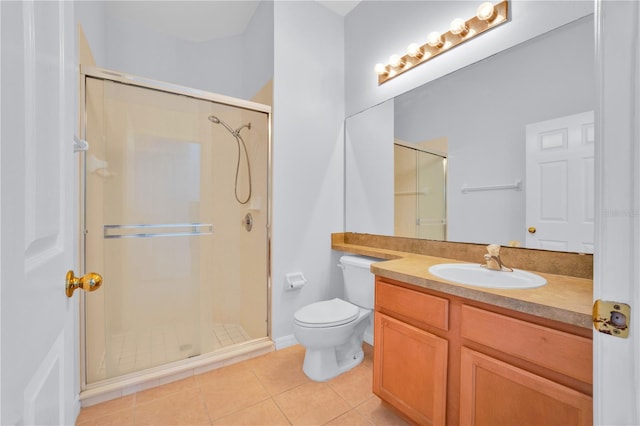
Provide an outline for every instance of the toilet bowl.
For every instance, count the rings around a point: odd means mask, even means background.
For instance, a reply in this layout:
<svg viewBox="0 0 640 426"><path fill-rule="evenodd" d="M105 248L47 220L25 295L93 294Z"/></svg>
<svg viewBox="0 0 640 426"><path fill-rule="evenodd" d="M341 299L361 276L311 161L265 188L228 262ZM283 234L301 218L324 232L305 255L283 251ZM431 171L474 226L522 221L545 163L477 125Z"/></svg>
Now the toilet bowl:
<svg viewBox="0 0 640 426"><path fill-rule="evenodd" d="M305 357L302 370L312 380L322 382L335 377L351 369L361 363L364 357L362 346L365 331L371 327L371 315L373 307L374 277L370 270L371 263L380 261L380 259L349 255L341 257L340 261L345 283L345 300L339 298L313 303L298 310L294 316L294 335L298 342L305 347Z"/></svg>

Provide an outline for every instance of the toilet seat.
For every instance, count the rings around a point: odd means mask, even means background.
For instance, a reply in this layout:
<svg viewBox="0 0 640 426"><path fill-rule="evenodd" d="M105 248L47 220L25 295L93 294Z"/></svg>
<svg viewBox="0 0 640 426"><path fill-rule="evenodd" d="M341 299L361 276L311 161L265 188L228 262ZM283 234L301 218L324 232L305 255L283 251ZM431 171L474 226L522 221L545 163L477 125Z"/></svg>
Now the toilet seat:
<svg viewBox="0 0 640 426"><path fill-rule="evenodd" d="M314 328L332 327L346 324L353 321L358 317L360 309L356 306L338 298L335 299L313 303L302 308L297 311L294 316L295 322L304 327Z"/></svg>

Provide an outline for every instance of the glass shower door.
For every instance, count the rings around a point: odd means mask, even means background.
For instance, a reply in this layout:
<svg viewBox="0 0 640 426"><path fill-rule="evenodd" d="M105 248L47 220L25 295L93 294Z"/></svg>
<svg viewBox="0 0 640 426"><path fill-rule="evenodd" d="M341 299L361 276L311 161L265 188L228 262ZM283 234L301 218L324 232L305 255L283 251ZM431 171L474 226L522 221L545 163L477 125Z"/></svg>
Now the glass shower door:
<svg viewBox="0 0 640 426"><path fill-rule="evenodd" d="M446 158L432 153L416 150L417 188L419 188L417 195L417 208L416 237L435 240L446 240Z"/></svg>
<svg viewBox="0 0 640 426"><path fill-rule="evenodd" d="M87 270L102 271L104 280L103 290L85 298L85 377L89 384L205 354L227 345L267 336L266 316L267 300L266 235L260 235L260 231L241 236L240 221L243 213L229 195L234 183L222 170L221 164L235 164L233 138L206 118L211 115L236 114L239 120L250 114L258 114L252 119L266 127L266 115L248 111L234 112L235 108L202 100L101 79L86 78L86 138L90 144L85 163L85 261ZM255 304L260 306L257 319L244 321L217 307L226 303L233 305L241 295L216 294L224 285L242 292L243 284L237 271L240 260L221 257L239 255L245 244L255 248L259 275L252 282L255 294L263 294ZM232 217L237 217L233 225L233 236L226 230ZM240 192L247 190L247 181L238 182ZM256 183L256 194L267 190ZM227 277L228 282L218 283L217 277ZM230 341L219 338L223 331Z"/></svg>
<svg viewBox="0 0 640 426"><path fill-rule="evenodd" d="M439 240L446 240L446 157L395 143L394 148L394 188L395 192L394 211L394 235L406 237Z"/></svg>

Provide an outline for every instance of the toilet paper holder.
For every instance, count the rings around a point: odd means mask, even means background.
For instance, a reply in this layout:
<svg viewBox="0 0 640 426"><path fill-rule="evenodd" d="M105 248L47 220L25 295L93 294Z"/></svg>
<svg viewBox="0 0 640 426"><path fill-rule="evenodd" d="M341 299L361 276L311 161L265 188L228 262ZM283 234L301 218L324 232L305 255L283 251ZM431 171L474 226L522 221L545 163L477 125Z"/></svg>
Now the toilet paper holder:
<svg viewBox="0 0 640 426"><path fill-rule="evenodd" d="M299 289L306 285L307 281L304 276L301 272L296 272L292 273L286 273L286 289L291 290Z"/></svg>

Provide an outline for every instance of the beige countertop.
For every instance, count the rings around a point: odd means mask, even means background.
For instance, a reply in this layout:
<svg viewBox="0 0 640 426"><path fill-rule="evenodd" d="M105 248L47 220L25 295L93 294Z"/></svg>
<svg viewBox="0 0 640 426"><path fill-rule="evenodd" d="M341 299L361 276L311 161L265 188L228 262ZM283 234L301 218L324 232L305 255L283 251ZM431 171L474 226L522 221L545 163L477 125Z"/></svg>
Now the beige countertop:
<svg viewBox="0 0 640 426"><path fill-rule="evenodd" d="M541 287L529 289L491 289L464 285L445 280L429 273L429 267L436 264L457 262L469 263L452 259L390 250L360 245L333 243L331 247L335 250L388 259L371 265L371 271L376 275L447 294L493 305L553 320L586 328L592 328L593 283L591 279L538 272L534 272L547 280L547 284Z"/></svg>

